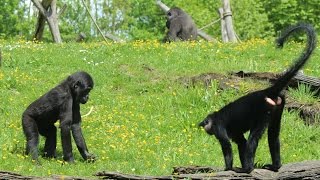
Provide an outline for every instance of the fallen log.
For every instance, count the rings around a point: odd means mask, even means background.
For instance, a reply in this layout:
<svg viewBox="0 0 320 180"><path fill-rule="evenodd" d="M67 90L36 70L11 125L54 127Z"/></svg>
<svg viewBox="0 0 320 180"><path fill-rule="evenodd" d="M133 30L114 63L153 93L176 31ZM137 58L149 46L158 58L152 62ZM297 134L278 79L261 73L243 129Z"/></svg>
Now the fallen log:
<svg viewBox="0 0 320 180"><path fill-rule="evenodd" d="M190 77L181 77L176 80L183 85L188 88L193 87L200 83L204 85L207 89L211 86L214 81L217 81L217 85L220 90L233 89L239 89L239 83L245 78L251 78L259 80L268 81L271 83L273 83L279 78L280 74L271 73L267 72L257 73L246 73L242 71L237 72L233 73L232 72L229 76L217 73L205 73L198 75ZM292 100L288 94L287 96L287 102L285 107L289 110L299 111L299 115L304 121L307 125L320 124L320 103L308 104L302 103ZM319 78L312 77L304 75L300 73L294 77L289 83L289 87L293 88L297 88L299 83L308 84L311 88L311 90L315 90L318 92L314 94L319 96L320 80Z"/></svg>
<svg viewBox="0 0 320 180"><path fill-rule="evenodd" d="M77 177L71 176L57 175L53 175L48 177L44 177L28 176L24 176L17 173L6 171L0 171L0 179L11 180L17 180L21 179L26 180L63 180L88 180L92 178Z"/></svg>
<svg viewBox="0 0 320 180"><path fill-rule="evenodd" d="M176 167L173 175L163 176L152 176L136 175L126 174L115 172L108 172L104 171L96 173L95 175L103 179L123 179L121 180L130 179L139 180L143 179L147 180L156 179L168 180L177 179L208 179L212 180L225 179L320 179L320 161L313 160L311 161L307 161L287 164L281 167L278 172L275 172L264 169L257 169L253 170L250 174L244 173L237 173L233 171L216 171L220 168L210 167L193 166L183 167ZM205 170L206 172L199 173L199 170ZM184 174L189 173L191 174Z"/></svg>
<svg viewBox="0 0 320 180"><path fill-rule="evenodd" d="M319 96L320 92L320 78L309 76L304 75L301 71L289 82L288 86L292 88L296 88L300 85L298 84L305 84L309 86L310 86L311 90L315 92L315 95ZM266 72L257 73L259 72L246 72L240 71L238 72L231 72L230 75L239 76L237 77L245 78L249 77L250 78L261 80L266 80L272 83L274 83L281 75L282 74L278 74Z"/></svg>
<svg viewBox="0 0 320 180"><path fill-rule="evenodd" d="M233 171L221 171L222 168L203 166L195 166L175 167L172 175L162 176L153 176L139 175L127 174L116 172L110 172L104 171L96 173L95 176L100 179L119 179L124 180L128 179L137 180L143 180L141 179L150 180L158 179L162 180L183 179L206 179L210 180L227 179L313 179L320 179L320 160L309 160L311 161L306 161L294 163L290 163L282 166L277 173L275 172L264 169L254 169L250 174L244 173L237 173ZM40 180L57 180L61 179L68 180L79 180L94 179L96 178L75 177L71 176L55 175L48 177L24 176L16 173L4 171L0 171L0 179L13 180L13 179Z"/></svg>
<svg viewBox="0 0 320 180"><path fill-rule="evenodd" d="M318 103L310 104L300 103L291 99L292 98L288 97L286 99L286 103L285 108L286 108L290 111L295 111L299 112L299 115L301 119L303 119L306 125L311 125L320 124L320 104Z"/></svg>
<svg viewBox="0 0 320 180"><path fill-rule="evenodd" d="M1 171L0 172L0 179L12 180L15 179L27 179L25 180L29 179L33 179L35 177L27 176L23 176L19 174L13 172Z"/></svg>

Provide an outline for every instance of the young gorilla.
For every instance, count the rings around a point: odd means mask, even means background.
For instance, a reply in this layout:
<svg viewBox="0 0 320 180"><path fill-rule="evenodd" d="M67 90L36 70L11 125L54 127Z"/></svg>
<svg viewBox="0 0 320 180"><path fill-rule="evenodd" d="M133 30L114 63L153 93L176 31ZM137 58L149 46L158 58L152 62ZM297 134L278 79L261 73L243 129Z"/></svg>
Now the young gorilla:
<svg viewBox="0 0 320 180"><path fill-rule="evenodd" d="M85 72L76 72L65 79L62 83L55 87L35 101L29 105L22 115L22 122L23 130L27 140L26 149L26 154L31 154L32 158L38 162L38 152L39 134L46 137L44 152L44 157L56 157L56 141L57 130L54 124L58 119L60 120L61 136L63 152L63 158L65 161L73 163L74 159L72 152L71 135L71 131L77 147L83 158L83 159L93 161L95 160L95 156L89 153L81 130L81 126L80 103L84 104L88 101L90 92L94 85L93 80L89 74Z"/></svg>
<svg viewBox="0 0 320 180"><path fill-rule="evenodd" d="M197 36L197 29L195 24L190 16L181 9L177 7L175 7L170 9L167 13L167 17L166 26L168 28L168 32L166 37L165 37L163 41L166 42L177 41L196 40Z"/></svg>
<svg viewBox="0 0 320 180"><path fill-rule="evenodd" d="M276 171L281 167L280 152L280 145L279 138L281 118L285 102L285 97L280 93L287 85L290 80L305 63L316 47L316 37L315 32L312 26L305 24L298 24L287 29L277 41L279 47L283 47L283 44L292 33L299 30L304 30L307 34L307 45L302 54L292 66L270 87L259 91L253 92L236 100L227 105L217 112L215 112L210 114L198 125L203 127L208 134L213 135L218 139L221 145L225 161L225 170L233 170L233 158L231 146L229 138L233 140L238 146L239 154L242 167L243 168L238 171L250 173L254 168L254 159L259 140L268 125L268 136L269 148L272 160L272 164L266 165L263 167L270 170ZM251 130L247 141L243 134L248 131Z"/></svg>

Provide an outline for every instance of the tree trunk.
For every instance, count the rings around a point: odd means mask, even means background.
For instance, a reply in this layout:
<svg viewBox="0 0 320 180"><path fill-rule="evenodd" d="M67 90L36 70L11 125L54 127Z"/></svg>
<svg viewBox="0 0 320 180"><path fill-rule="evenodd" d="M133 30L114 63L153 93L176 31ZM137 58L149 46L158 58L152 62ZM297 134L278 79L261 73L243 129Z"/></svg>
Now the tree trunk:
<svg viewBox="0 0 320 180"><path fill-rule="evenodd" d="M222 41L225 42L229 42L228 34L227 34L225 21L223 17L223 11L224 13L223 8L219 8L218 11L219 15L221 19L221 31Z"/></svg>
<svg viewBox="0 0 320 180"><path fill-rule="evenodd" d="M61 43L62 42L59 29L58 22L57 9L56 4L56 0L52 0L51 5L51 7L49 11L49 16L47 22L48 20L49 27L51 31L52 36L54 40L54 42L59 43Z"/></svg>
<svg viewBox="0 0 320 180"><path fill-rule="evenodd" d="M232 14L230 6L229 0L222 0L223 6L223 19L225 22L225 27L227 32L228 38L229 41L232 42L237 42L237 40L234 30L232 20Z"/></svg>
<svg viewBox="0 0 320 180"><path fill-rule="evenodd" d="M43 0L41 4L38 0L32 0L32 1L39 11L39 15L35 33L34 38L39 41L42 40L45 23L45 21L47 21L52 35L53 40L57 43L61 43L62 42L59 29L58 23L58 19L56 3L58 1L54 0Z"/></svg>
<svg viewBox="0 0 320 180"><path fill-rule="evenodd" d="M40 41L42 40L44 28L46 20L45 16L43 14L39 13L37 23L35 32L34 37L36 40ZM45 10L48 10L49 6L50 5L52 0L43 0L41 4Z"/></svg>

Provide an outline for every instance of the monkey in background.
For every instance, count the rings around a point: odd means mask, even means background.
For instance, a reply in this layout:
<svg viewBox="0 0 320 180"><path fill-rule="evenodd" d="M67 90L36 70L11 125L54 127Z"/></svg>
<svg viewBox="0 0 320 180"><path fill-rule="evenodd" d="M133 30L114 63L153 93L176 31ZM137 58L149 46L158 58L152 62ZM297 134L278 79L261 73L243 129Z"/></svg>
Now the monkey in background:
<svg viewBox="0 0 320 180"><path fill-rule="evenodd" d="M166 26L168 30L167 34L163 41L166 42L179 41L196 40L197 36L197 28L191 17L185 12L181 9L177 7L173 7L168 11L166 15L167 17Z"/></svg>

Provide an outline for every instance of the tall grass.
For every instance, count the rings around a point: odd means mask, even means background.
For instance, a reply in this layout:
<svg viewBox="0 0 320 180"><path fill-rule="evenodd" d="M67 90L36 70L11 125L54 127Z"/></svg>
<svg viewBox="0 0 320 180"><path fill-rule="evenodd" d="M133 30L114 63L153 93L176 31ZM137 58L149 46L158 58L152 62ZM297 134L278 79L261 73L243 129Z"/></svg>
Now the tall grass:
<svg viewBox="0 0 320 180"><path fill-rule="evenodd" d="M219 143L215 138L209 136L201 129L196 126L209 112L217 110L229 102L256 88L256 83L244 82L238 90L231 89L222 91L217 88L217 82L213 82L211 87L207 88L199 84L194 87L186 87L176 79L180 77L191 76L209 72L224 73L241 70L248 71L255 71L282 72L298 54L304 45L292 43L281 50L276 50L272 42L258 39L236 44L227 44L200 42L161 44L155 41L138 41L130 43L95 43L81 44L69 43L57 45L19 41L11 42L0 40L3 57L3 62L0 73L0 169L29 175L46 176L54 174L81 176L90 176L98 171L120 171L126 173L157 175L170 174L173 166L194 165L225 166ZM58 158L49 160L41 158L42 166L34 166L29 157L24 155L25 140L21 126L21 114L30 103L59 83L70 74L80 70L87 71L94 77L95 85L88 103L81 106L81 113L86 114L93 106L93 112L88 116L83 118L82 127L89 151L97 155L99 159L94 163L85 163L73 143L73 148L76 164L63 164L60 138L58 138ZM295 112L285 112L282 119L281 136L281 149L282 159L284 163L320 158L319 142L319 126L306 126ZM262 138L257 151L256 162L264 164L271 162L266 137ZM318 49L304 70L307 75L320 76L319 49ZM241 165L234 145L235 166ZM40 150L44 145L43 137L40 143Z"/></svg>

